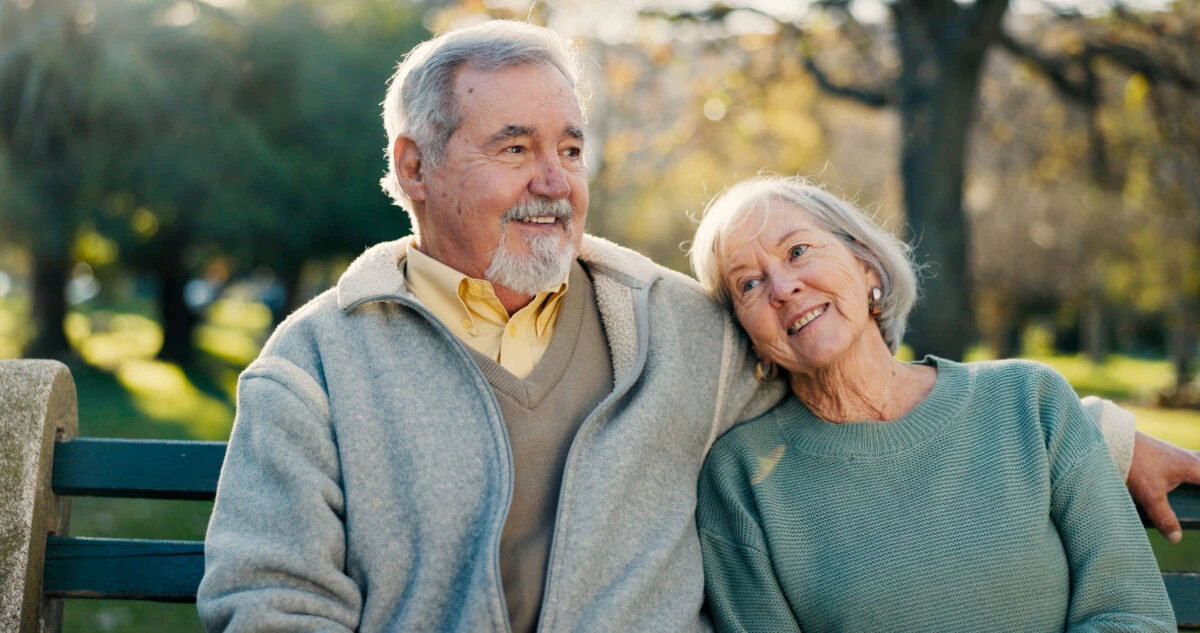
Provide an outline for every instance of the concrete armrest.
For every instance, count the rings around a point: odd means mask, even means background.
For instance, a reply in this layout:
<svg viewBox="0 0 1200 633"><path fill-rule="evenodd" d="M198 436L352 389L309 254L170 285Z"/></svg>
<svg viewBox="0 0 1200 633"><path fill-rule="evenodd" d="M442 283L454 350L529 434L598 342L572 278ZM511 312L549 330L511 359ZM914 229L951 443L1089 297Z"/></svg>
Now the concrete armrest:
<svg viewBox="0 0 1200 633"><path fill-rule="evenodd" d="M45 547L47 534L65 535L69 525L69 498L58 499L51 490L54 441L75 437L77 433L78 411L74 382L67 367L60 362L43 360L0 360L0 571L0 630L26 633L56 631L61 629L61 601L44 599L42 589Z"/></svg>

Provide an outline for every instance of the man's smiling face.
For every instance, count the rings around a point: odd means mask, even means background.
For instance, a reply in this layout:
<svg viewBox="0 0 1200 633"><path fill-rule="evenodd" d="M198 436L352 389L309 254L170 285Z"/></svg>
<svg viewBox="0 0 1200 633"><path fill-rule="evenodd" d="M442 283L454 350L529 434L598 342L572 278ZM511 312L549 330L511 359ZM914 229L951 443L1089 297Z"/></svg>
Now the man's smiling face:
<svg viewBox="0 0 1200 633"><path fill-rule="evenodd" d="M556 284L580 248L588 206L587 176L583 156L582 111L570 83L557 69L548 65L524 65L483 72L468 65L459 71L454 85L462 122L449 139L442 164L422 170L423 191L416 209L420 225L420 250L468 276L491 279L503 301L503 291L529 296L529 288L511 288L513 277L551 276ZM510 270L507 278L497 273L497 266Z"/></svg>

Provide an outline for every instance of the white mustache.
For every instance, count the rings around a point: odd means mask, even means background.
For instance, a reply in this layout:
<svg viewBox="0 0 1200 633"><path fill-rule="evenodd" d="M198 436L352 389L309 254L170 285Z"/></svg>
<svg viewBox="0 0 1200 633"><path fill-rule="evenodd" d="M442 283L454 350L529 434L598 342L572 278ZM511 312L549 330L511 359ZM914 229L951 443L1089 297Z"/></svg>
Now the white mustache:
<svg viewBox="0 0 1200 633"><path fill-rule="evenodd" d="M557 200L553 201L541 199L536 199L528 202L519 202L508 210L502 218L502 222L520 221L533 217L553 217L563 222L564 226L569 227L573 217L573 210L567 200Z"/></svg>

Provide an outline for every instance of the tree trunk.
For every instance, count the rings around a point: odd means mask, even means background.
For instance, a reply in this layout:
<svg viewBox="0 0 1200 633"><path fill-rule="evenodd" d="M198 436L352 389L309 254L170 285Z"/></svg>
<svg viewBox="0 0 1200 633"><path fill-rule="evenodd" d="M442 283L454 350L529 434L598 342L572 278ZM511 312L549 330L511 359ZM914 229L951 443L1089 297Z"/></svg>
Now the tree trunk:
<svg viewBox="0 0 1200 633"><path fill-rule="evenodd" d="M919 264L929 264L925 279L925 297L912 316L907 340L918 358L928 353L956 360L961 359L976 333L971 301L968 233L963 205L963 183L969 134L976 111L984 54L998 34L999 22L1007 6L1007 0L979 0L967 10L951 2L899 2L892 4L903 68L897 84L902 133L901 164L905 205Z"/></svg>
<svg viewBox="0 0 1200 633"><path fill-rule="evenodd" d="M1172 399L1177 406L1184 406L1200 403L1193 399L1200 395L1190 390L1190 385L1195 376L1193 360L1197 346L1197 336L1196 325L1199 311L1195 299L1180 293L1173 306L1169 317L1170 329L1169 335L1170 347L1170 356L1175 375Z"/></svg>
<svg viewBox="0 0 1200 633"><path fill-rule="evenodd" d="M301 283L304 266L302 262L297 264L288 266L288 268L280 273L277 282L281 283L284 293L284 300L279 309L273 311L274 326L278 326L286 317L304 304L309 297L300 296Z"/></svg>
<svg viewBox="0 0 1200 633"><path fill-rule="evenodd" d="M35 246L32 269L32 318L36 326L36 334L27 351L27 356L34 358L44 358L65 359L70 355L71 349L64 330L64 321L67 314L67 305L65 297L65 288L68 281L70 262L65 253L38 251Z"/></svg>
<svg viewBox="0 0 1200 633"><path fill-rule="evenodd" d="M1106 360L1107 352L1103 297L1099 288L1093 288L1081 306L1080 321L1080 327L1082 346L1086 351L1088 357L1092 363L1097 365L1101 364Z"/></svg>
<svg viewBox="0 0 1200 633"><path fill-rule="evenodd" d="M185 367L189 366L194 358L193 334L199 319L187 304L185 300L184 290L189 277L182 260L184 240L176 238L167 238L164 244L158 267L159 291L159 311L163 332L163 344L158 356L161 360L174 362Z"/></svg>
<svg viewBox="0 0 1200 633"><path fill-rule="evenodd" d="M1002 359L1012 358L1019 355L1021 351L1021 336L1026 320L1026 315L1024 310L1018 307L1009 316L1002 325L998 332L993 345L993 349L996 359Z"/></svg>

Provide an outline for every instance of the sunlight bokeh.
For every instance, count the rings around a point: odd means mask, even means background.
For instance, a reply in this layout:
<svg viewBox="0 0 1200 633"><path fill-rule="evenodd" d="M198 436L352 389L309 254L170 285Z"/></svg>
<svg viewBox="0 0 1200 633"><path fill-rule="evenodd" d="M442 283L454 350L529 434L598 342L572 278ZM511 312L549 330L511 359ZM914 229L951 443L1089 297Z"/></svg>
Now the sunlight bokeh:
<svg viewBox="0 0 1200 633"><path fill-rule="evenodd" d="M161 327L153 320L142 315L97 311L89 314L77 312L69 314L65 323L65 330L72 345L89 365L104 369L115 369L129 359L152 359L163 345Z"/></svg>
<svg viewBox="0 0 1200 633"><path fill-rule="evenodd" d="M130 359L120 364L116 372L117 379L131 394L138 409L147 417L158 422L165 422L186 426L191 437L204 440L227 440L229 425L233 412L229 404L200 391L177 365L154 360Z"/></svg>

